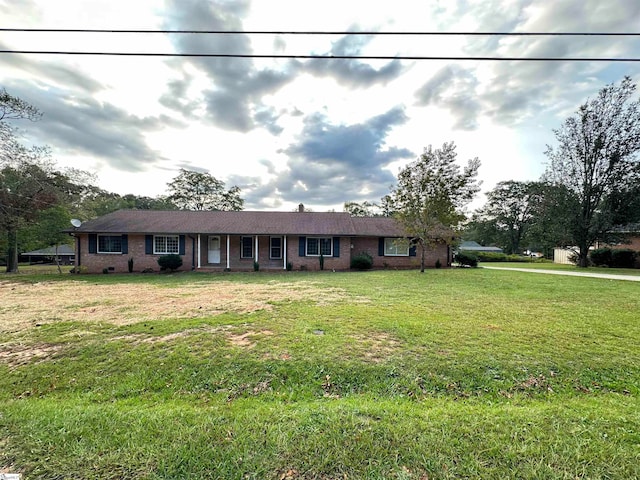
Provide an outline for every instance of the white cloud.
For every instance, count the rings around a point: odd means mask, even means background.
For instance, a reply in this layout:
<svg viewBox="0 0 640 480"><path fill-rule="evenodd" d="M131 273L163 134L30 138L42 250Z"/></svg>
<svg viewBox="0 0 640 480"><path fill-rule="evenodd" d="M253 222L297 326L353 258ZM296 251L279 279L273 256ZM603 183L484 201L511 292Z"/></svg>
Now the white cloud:
<svg viewBox="0 0 640 480"><path fill-rule="evenodd" d="M553 141L552 129L607 83L619 81L625 74L640 80L638 63L617 63L274 60L181 58L65 57L3 55L0 84L46 111L41 123L25 125L33 142L49 144L62 164L96 171L102 187L121 193L159 195L180 167L205 169L228 183L243 183L250 208L290 209L302 200L316 209L340 208L343 201L367 198L376 201L399 167L418 156L425 146L455 141L461 162L477 155L483 163L480 172L486 189L505 179L535 179L541 173L545 144ZM485 0L427 1L385 2L330 0L317 4L297 0L211 1L94 0L89 2L25 0L16 8L0 1L0 14L9 25L32 27L144 29L170 28L255 30L536 31L636 31L640 4L634 0L572 0L545 3L526 0ZM251 36L66 34L33 34L0 32L0 46L24 49L54 49L321 54L361 53L371 55L638 56L640 42L632 37L545 37L295 36L285 35ZM375 119L388 122L375 130ZM312 167L305 161L320 157Z"/></svg>

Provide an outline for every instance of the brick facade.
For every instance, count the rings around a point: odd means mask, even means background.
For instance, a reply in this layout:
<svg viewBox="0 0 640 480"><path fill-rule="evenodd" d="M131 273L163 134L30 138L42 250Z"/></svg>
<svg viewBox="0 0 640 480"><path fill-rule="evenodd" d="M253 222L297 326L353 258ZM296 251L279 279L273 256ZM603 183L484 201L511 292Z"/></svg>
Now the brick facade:
<svg viewBox="0 0 640 480"><path fill-rule="evenodd" d="M146 253L145 242L145 235L128 234L128 253L89 253L89 235L77 234L76 259L90 273L101 273L106 267L109 271L121 273L128 272L128 259L133 257L135 273L146 269L159 270L157 260L160 255ZM227 261L227 235L213 235L220 238L219 263L208 263L209 235L201 234L199 238L200 248L200 257L198 263L198 235L185 235L185 253L181 256L183 260L182 271L197 269L199 265L202 270L221 271L228 267L233 271L250 271L254 269L255 251L255 236L251 236L252 258L241 258L241 235L228 235L229 255ZM419 247L416 256L379 256L379 237L339 237L339 256L324 256L324 270L349 270L351 257L365 251L373 257L373 268L418 268L420 264L420 251ZM261 270L285 270L286 263L291 263L293 270L320 270L319 256L300 256L300 236L286 236L286 258L270 259L270 235L258 236L258 262ZM434 267L438 259L443 267L448 265L448 249L446 245L440 245L426 253L426 267ZM284 253L284 236L278 236Z"/></svg>
<svg viewBox="0 0 640 480"><path fill-rule="evenodd" d="M373 260L373 268L393 268L397 269L420 268L421 256L420 247L417 247L416 256L385 256L379 254L379 237L355 237L350 240L353 246L352 251L352 255L356 255L360 253L365 252L372 256ZM435 268L437 260L440 260L440 266L445 267L450 264L447 257L449 250L447 246L443 244L439 244L434 248L427 250L425 257L425 266L431 268Z"/></svg>
<svg viewBox="0 0 640 480"><path fill-rule="evenodd" d="M145 235L134 235L128 235L128 253L89 253L89 235L78 235L76 242L76 258L80 266L84 266L89 273L101 273L105 267L112 272L128 272L128 262L129 258L133 258L134 264L133 268L135 272L140 272L146 269L159 270L157 260L161 255L145 253ZM180 270L191 270L192 264L192 255L193 251L190 237L186 235L185 242L185 254L181 256L183 260L183 264Z"/></svg>

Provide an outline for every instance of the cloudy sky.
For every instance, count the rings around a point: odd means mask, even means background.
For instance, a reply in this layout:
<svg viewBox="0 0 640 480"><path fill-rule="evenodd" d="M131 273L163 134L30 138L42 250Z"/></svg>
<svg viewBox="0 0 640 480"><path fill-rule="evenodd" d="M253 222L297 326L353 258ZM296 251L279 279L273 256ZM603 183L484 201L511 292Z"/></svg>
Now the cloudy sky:
<svg viewBox="0 0 640 480"><path fill-rule="evenodd" d="M417 158L425 146L455 141L461 164L474 157L481 159L480 175L485 192L501 180L536 180L545 169L545 146L554 142L552 130L606 84L620 81L625 74L639 82L640 63L393 60L74 56L29 55L1 53L0 58L0 86L44 111L42 121L17 123L27 144L50 145L58 165L95 172L99 186L117 193L155 196L165 193L167 183L183 168L208 172L227 184L241 187L247 209L290 210L301 202L317 211L341 208L344 201L377 201L388 192L400 167ZM385 32L419 31L536 32L639 32L640 23L639 0L415 0L325 0L321 2L281 0L0 0L0 28ZM0 50L55 50L68 51L380 56L639 57L640 37L545 37L333 35L255 35L46 33L0 32Z"/></svg>

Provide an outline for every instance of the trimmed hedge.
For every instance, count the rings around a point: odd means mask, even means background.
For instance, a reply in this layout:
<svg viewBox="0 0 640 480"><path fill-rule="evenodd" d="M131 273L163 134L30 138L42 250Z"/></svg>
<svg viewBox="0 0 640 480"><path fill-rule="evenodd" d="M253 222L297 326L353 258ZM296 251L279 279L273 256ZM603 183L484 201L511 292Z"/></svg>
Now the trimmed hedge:
<svg viewBox="0 0 640 480"><path fill-rule="evenodd" d="M598 248L590 252L589 257L592 263L597 266L604 266L616 268L634 268L636 260L638 257L638 252L631 249Z"/></svg>
<svg viewBox="0 0 640 480"><path fill-rule="evenodd" d="M162 271L167 270L172 271L176 270L181 267L183 263L182 259L179 255L175 254L164 255L160 256L157 260L159 266Z"/></svg>
<svg viewBox="0 0 640 480"><path fill-rule="evenodd" d="M352 257L350 267L353 269L364 270L371 269L373 265L373 257L369 253L365 252L361 252L361 253Z"/></svg>
<svg viewBox="0 0 640 480"><path fill-rule="evenodd" d="M634 268L636 259L638 254L636 251L629 249L612 249L612 262L611 266L615 268Z"/></svg>
<svg viewBox="0 0 640 480"><path fill-rule="evenodd" d="M477 267L478 263L478 256L474 253L463 251L458 251L455 256L455 261L462 266Z"/></svg>
<svg viewBox="0 0 640 480"><path fill-rule="evenodd" d="M540 260L538 259L533 259L529 257L521 255L513 254L508 255L504 253L486 252L466 252L476 256L479 262L530 262Z"/></svg>
<svg viewBox="0 0 640 480"><path fill-rule="evenodd" d="M612 249L608 248L598 248L600 249L595 249L589 253L589 258L592 264L596 266L611 266L612 260Z"/></svg>

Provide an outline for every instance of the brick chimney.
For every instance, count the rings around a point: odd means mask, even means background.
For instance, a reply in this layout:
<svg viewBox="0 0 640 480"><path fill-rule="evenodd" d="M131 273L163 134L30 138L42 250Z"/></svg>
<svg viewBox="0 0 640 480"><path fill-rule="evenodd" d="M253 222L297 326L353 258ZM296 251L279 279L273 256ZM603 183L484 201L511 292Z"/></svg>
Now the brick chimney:
<svg viewBox="0 0 640 480"><path fill-rule="evenodd" d="M303 213L304 211L304 204L302 203L301 202L298 206L298 212Z"/></svg>

